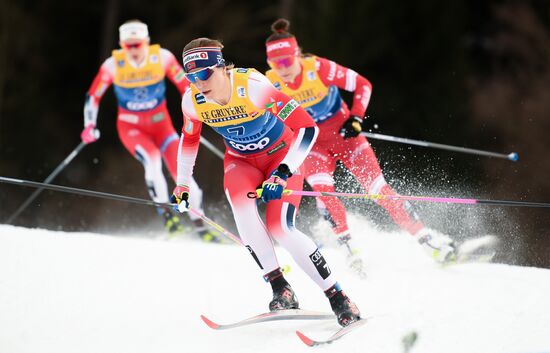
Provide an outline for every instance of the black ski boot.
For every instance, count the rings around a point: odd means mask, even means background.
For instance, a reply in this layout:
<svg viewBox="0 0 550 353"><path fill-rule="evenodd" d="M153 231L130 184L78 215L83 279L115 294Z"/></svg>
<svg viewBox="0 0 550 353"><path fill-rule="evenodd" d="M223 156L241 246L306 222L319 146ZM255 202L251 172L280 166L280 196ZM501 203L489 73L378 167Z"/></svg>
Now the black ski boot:
<svg viewBox="0 0 550 353"><path fill-rule="evenodd" d="M348 325L361 319L359 310L357 307L347 296L340 288L338 284L336 284L328 289L325 293L329 299L331 307L333 311L337 318L338 323L343 327L348 326Z"/></svg>
<svg viewBox="0 0 550 353"><path fill-rule="evenodd" d="M273 291L273 298L269 305L269 310L272 311L284 310L293 309L299 309L299 303L296 297L294 292L291 287L283 276L281 269L280 268L271 272L264 276L264 279L270 283L272 287Z"/></svg>

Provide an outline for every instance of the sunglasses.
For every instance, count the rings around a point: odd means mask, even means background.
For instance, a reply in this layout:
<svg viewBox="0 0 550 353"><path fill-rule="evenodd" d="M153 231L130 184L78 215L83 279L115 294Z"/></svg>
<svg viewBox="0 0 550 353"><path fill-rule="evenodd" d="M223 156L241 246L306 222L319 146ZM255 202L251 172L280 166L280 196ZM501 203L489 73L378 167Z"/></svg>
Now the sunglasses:
<svg viewBox="0 0 550 353"><path fill-rule="evenodd" d="M214 68L218 66L219 65L212 65L214 66L207 67L201 70L190 73L185 74L187 79L192 83L196 83L198 81L196 80L204 81L208 80L214 72Z"/></svg>
<svg viewBox="0 0 550 353"><path fill-rule="evenodd" d="M122 46L126 49L137 49L143 46L144 42L138 42L136 43L122 43Z"/></svg>
<svg viewBox="0 0 550 353"><path fill-rule="evenodd" d="M296 56L287 56L285 57L280 59L274 60L268 60L268 62L269 66L273 69L280 69L287 68L291 67L294 63L296 59Z"/></svg>

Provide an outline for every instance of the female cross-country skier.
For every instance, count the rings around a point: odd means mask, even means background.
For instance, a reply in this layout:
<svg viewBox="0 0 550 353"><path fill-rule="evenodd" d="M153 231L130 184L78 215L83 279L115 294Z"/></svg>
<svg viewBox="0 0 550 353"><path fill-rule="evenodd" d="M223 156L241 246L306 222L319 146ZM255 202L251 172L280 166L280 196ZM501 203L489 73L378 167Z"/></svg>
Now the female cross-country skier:
<svg viewBox="0 0 550 353"><path fill-rule="evenodd" d="M302 55L295 36L288 32L290 22L281 18L272 24L272 33L266 40L267 61L271 68L266 74L277 89L296 100L313 117L319 128L319 138L304 163L306 180L316 192L334 192L334 183L333 174L338 160L342 161L369 194L396 195L395 191L387 184L373 150L365 137L361 135L363 120L371 95L372 87L368 80L354 71L327 59L312 55ZM396 224L417 238L437 261L445 261L455 256L455 249L452 241L446 236L427 230L419 220L408 202L381 199L376 202L387 211ZM351 237L347 222L345 209L341 201L335 197L322 196L317 199L318 207L331 224L340 244L348 251L350 265L360 271L362 263L357 251L351 243ZM353 93L353 103L351 111L340 96L339 88Z"/></svg>
<svg viewBox="0 0 550 353"><path fill-rule="evenodd" d="M168 202L169 195L162 169L162 159L175 181L177 170L176 164L179 137L174 128L166 105L165 92L165 75L169 78L183 95L189 84L180 65L172 53L156 44L151 45L147 25L138 20L131 20L119 26L119 37L121 49L113 51L111 56L101 66L86 95L84 110L84 129L81 134L82 142L91 143L98 139L97 118L100 100L109 86L113 83L118 103L117 129L120 139L125 147L145 168L145 181L151 198L157 202ZM170 210L159 208L158 212L163 216L166 229L171 233L180 231L182 227L177 216L173 215ZM218 239L203 224L201 219L190 214L196 230L204 240L209 241ZM192 178L188 183L195 193L194 207L201 210L202 191Z"/></svg>
<svg viewBox="0 0 550 353"><path fill-rule="evenodd" d="M360 313L356 306L341 289L323 256L313 241L295 227L295 219L300 200L300 196L282 196L283 189L301 189L303 180L301 165L315 142L318 132L315 123L298 103L273 87L267 78L254 69L236 68L225 63L222 52L223 45L219 41L206 38L198 38L188 43L183 50L183 66L186 76L191 83L182 100L184 123L178 157L178 184L173 193L173 200L177 202L181 211L185 212L194 195L189 187L197 154L202 124L209 125L224 138L226 146L224 162L224 189L232 209L238 230L244 244L264 274L264 279L271 284L274 299L268 304L271 311L299 308L299 304L293 290L284 277L275 254L273 239L290 252L296 262L325 293L340 325L345 326L360 319ZM266 204L266 224L259 216L255 197L250 199L248 193L257 189L260 184L262 189L260 197Z"/></svg>

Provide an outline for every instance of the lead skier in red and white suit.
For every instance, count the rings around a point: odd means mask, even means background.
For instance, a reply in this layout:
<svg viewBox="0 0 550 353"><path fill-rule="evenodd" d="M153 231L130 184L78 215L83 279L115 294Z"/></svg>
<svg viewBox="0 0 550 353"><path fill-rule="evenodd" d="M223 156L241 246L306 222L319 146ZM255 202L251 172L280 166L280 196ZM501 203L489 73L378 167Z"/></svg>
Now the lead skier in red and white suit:
<svg viewBox="0 0 550 353"><path fill-rule="evenodd" d="M187 44L183 53L183 66L191 85L182 100L184 123L178 160L178 185L174 191L174 198L182 211L186 210L188 201L194 197L188 186L192 175L197 153L202 125L209 125L224 138L226 146L224 165L224 189L231 206L236 224L243 243L247 248L262 271L265 280L272 285L273 299L269 305L270 310L298 309L298 302L291 287L285 279L278 263L273 244L274 239L287 250L302 269L326 294L340 324L344 326L360 318L359 310L342 291L323 256L313 241L295 227L295 220L301 196L282 195L283 189L301 189L303 180L301 165L315 142L318 130L313 120L295 101L274 88L266 77L255 70L227 67L223 58L221 42L206 38L198 38ZM265 225L258 213L256 200L253 195L259 186L261 190L261 200L267 203Z"/></svg>

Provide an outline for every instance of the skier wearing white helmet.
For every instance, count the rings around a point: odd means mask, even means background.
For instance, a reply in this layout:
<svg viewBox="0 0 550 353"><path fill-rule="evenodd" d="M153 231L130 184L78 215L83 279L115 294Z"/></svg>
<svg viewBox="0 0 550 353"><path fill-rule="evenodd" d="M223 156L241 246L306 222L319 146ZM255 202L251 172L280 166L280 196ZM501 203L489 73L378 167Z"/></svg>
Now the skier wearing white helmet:
<svg viewBox="0 0 550 353"><path fill-rule="evenodd" d="M145 168L145 180L149 194L154 201L163 203L168 202L168 188L162 169L163 159L174 181L177 174L176 162L179 137L174 128L166 105L165 92L166 88L164 77L168 77L183 95L189 84L180 65L172 53L157 44L151 44L147 25L139 20L129 20L119 27L119 42L121 49L113 50L112 55L102 65L87 93L84 109L84 129L81 134L81 139L86 143L95 142L98 138L97 121L99 102L109 86L113 84L118 103L117 130L121 141L125 147ZM169 210L159 208L158 213L163 216L166 228L171 234L180 231L182 227L177 216ZM190 214L196 230L205 241L215 241L219 239L205 227L200 218ZM193 179L190 184L197 196L192 207L202 212L202 191Z"/></svg>

